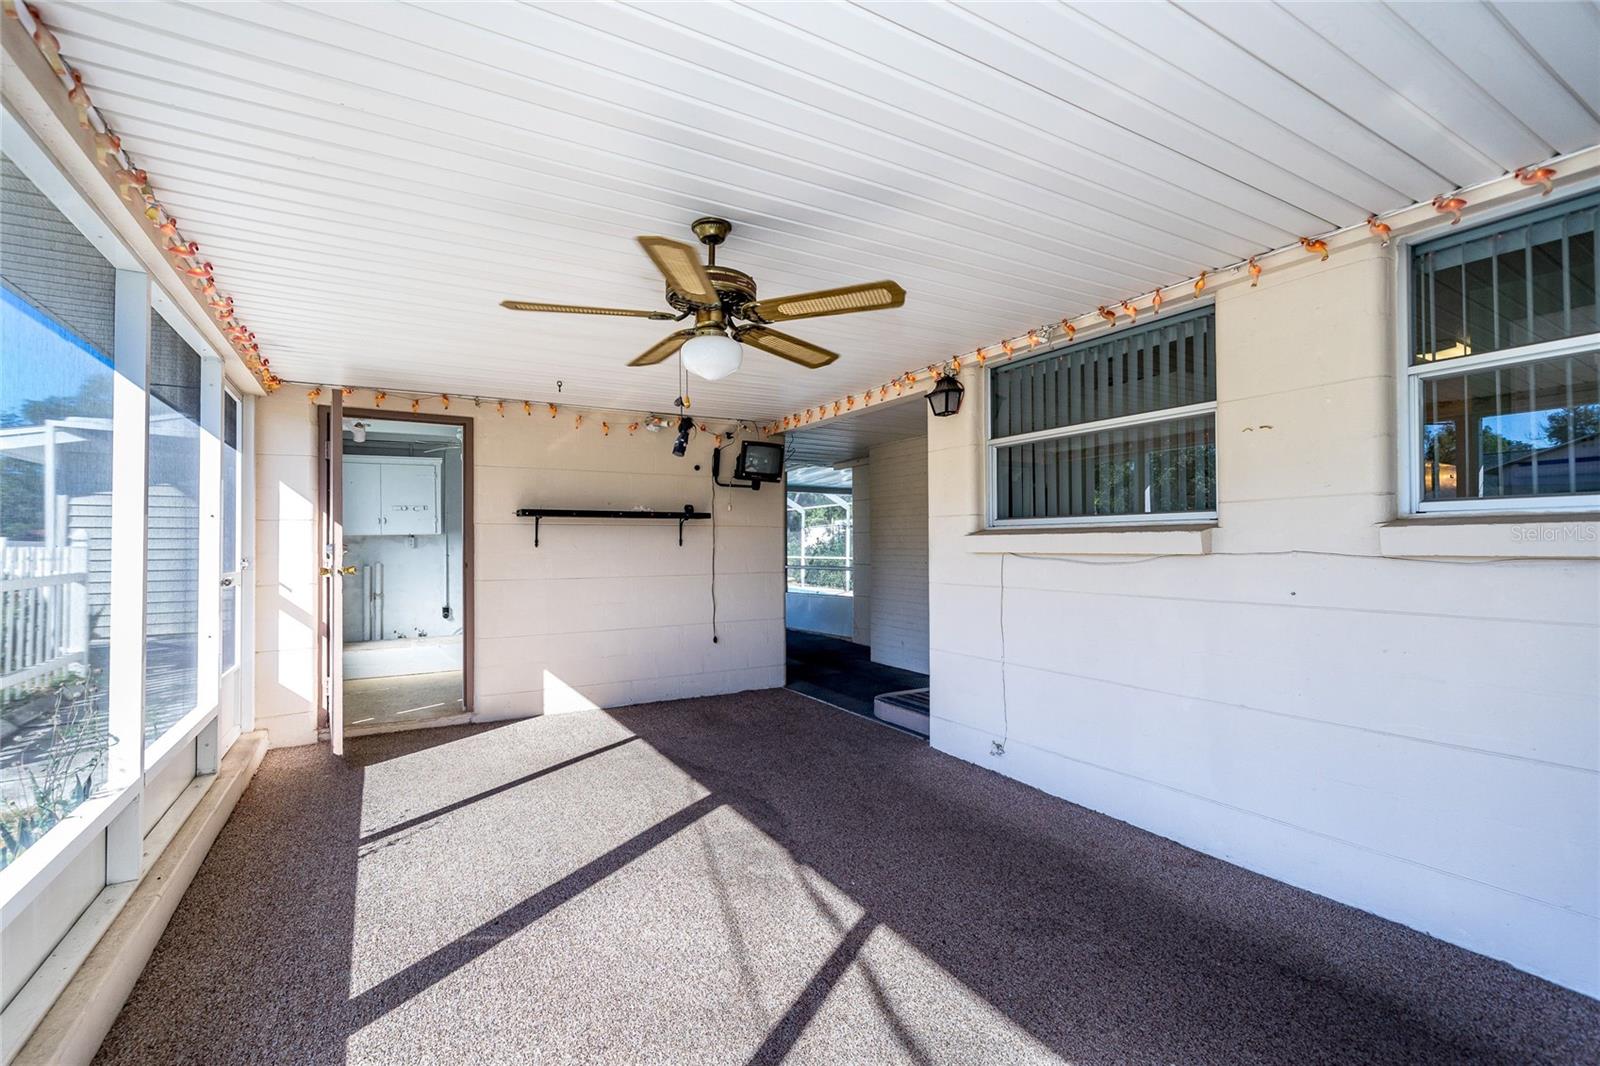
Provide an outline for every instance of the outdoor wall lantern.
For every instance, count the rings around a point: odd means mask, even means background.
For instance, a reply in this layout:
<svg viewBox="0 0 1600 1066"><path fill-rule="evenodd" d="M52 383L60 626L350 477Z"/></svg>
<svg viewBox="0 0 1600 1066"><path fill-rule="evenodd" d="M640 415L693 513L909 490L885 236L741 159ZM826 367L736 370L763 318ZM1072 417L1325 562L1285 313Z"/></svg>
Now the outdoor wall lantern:
<svg viewBox="0 0 1600 1066"><path fill-rule="evenodd" d="M953 375L944 375L939 378L927 396L933 416L944 417L956 414L960 408L965 389Z"/></svg>

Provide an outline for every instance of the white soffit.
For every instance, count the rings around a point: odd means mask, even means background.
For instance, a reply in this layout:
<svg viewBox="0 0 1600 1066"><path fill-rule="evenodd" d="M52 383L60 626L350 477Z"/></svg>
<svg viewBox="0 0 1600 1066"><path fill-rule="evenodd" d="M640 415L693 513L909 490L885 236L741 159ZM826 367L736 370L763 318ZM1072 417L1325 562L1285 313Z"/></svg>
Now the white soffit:
<svg viewBox="0 0 1600 1066"><path fill-rule="evenodd" d="M687 223L710 212L736 224L720 260L754 274L764 296L892 276L909 290L904 309L791 324L785 329L844 354L833 366L812 372L750 350L739 374L695 389L697 411L766 419L879 383L900 372L1250 255L1600 142L1600 10L1590 4L710 4L83 4L41 0L41 12L129 151L230 289L276 371L290 379L663 410L677 391L675 361L637 370L623 364L673 328L669 322L514 313L496 306L505 297L658 309L662 284L631 237L654 233L688 240Z"/></svg>
<svg viewBox="0 0 1600 1066"><path fill-rule="evenodd" d="M786 464L809 463L825 465L866 457L871 449L879 445L926 434L930 409L925 396L919 393L835 418L830 418L784 434Z"/></svg>

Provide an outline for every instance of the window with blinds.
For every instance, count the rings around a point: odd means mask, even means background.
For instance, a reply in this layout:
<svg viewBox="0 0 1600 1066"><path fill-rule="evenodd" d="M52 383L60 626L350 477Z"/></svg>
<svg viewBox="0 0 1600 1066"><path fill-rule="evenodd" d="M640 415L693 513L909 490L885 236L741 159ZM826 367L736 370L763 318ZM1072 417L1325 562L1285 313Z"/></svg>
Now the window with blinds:
<svg viewBox="0 0 1600 1066"><path fill-rule="evenodd" d="M1600 267L1595 236L1600 212L1600 192L1566 204L1556 204L1506 221L1417 245L1413 253L1412 363L1428 363L1596 333L1596 277Z"/></svg>
<svg viewBox="0 0 1600 1066"><path fill-rule="evenodd" d="M1414 442L1410 479L1419 511L1527 506L1530 500L1570 501L1600 493L1600 323L1597 319L1596 280L1600 270L1596 233L1600 219L1599 192L1553 204L1505 220L1419 244L1412 249L1409 364L1409 439Z"/></svg>
<svg viewBox="0 0 1600 1066"><path fill-rule="evenodd" d="M1215 511L1215 316L1210 307L1116 332L992 369L989 382L992 519L996 524L1089 521L1096 519L1208 515Z"/></svg>

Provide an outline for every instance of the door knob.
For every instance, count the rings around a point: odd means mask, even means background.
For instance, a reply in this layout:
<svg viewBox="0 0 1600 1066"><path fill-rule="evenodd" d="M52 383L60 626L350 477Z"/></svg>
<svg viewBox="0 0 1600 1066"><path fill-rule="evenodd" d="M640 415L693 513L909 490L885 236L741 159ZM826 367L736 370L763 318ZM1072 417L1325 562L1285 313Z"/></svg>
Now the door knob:
<svg viewBox="0 0 1600 1066"><path fill-rule="evenodd" d="M347 576L356 574L358 569L354 564L348 566L340 567L336 571L327 567L319 567L319 575L324 577L329 576L336 572Z"/></svg>

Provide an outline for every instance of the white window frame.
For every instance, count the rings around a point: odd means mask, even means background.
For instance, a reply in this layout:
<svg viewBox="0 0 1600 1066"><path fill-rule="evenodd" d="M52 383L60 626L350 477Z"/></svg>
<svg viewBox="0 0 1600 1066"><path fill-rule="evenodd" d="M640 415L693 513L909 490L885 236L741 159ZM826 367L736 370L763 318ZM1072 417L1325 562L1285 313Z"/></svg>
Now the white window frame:
<svg viewBox="0 0 1600 1066"><path fill-rule="evenodd" d="M243 528L244 512L243 500L245 455L245 403L233 385L224 382L222 406L219 412L219 442L226 422L226 404L231 399L235 405L238 439L234 459L234 482L235 494L233 512L235 539L235 569L231 570L221 569L222 563L219 557L219 590L224 587L233 589L235 604L235 619L233 639L233 664L225 668L221 666L220 654L223 650L220 613L218 619L219 678L241 671L242 633L243 576L247 562L245 557ZM220 462L227 463L226 446L222 441ZM223 530L219 524L219 538ZM219 494L219 509L222 502Z"/></svg>
<svg viewBox="0 0 1600 1066"><path fill-rule="evenodd" d="M1214 417L1218 407L1216 400L1090 422L1001 437L991 437L991 387L993 366L981 368L980 411L984 444L985 524L990 529L1091 528L1123 528L1131 526L1180 526L1215 525L1219 519L1217 509L1153 514L1098 515L1003 519L998 517L998 451L1003 447L1046 440L1071 437L1210 414ZM1081 344L1098 343L1122 330L1148 328L1135 325L1126 325L1077 340L1058 342L1028 354L1027 358L1043 357ZM1182 314L1210 309L1216 322L1214 301L1206 300L1181 307ZM1218 348L1219 367L1222 355Z"/></svg>
<svg viewBox="0 0 1600 1066"><path fill-rule="evenodd" d="M220 506L221 490L221 418L222 360L164 292L151 286L151 308L196 352L201 362L199 444L198 501L199 524L197 586L196 702L151 745L145 755L147 777L155 776L194 741L199 733L214 724L220 707L220 657L219 653L221 550Z"/></svg>
<svg viewBox="0 0 1600 1066"><path fill-rule="evenodd" d="M1473 371L1514 365L1600 349L1600 332L1502 350L1412 365L1412 256L1417 245L1425 244L1443 234L1439 227L1397 239L1395 261L1394 352L1399 365L1396 380L1397 425L1396 446L1398 478L1397 509L1402 517L1442 519L1497 515L1512 516L1600 512L1600 493L1574 495L1497 497L1486 499L1428 500L1422 499L1421 390L1426 381ZM1472 219L1471 230L1487 227L1548 204L1543 201L1531 205L1521 198ZM1572 199L1600 188L1600 177L1563 190L1551 203Z"/></svg>
<svg viewBox="0 0 1600 1066"><path fill-rule="evenodd" d="M220 430L223 358L153 279L145 265L8 103L0 107L0 145L29 179L115 269L113 368L112 550L108 703L110 734L106 784L0 872L0 928L24 918L45 928L59 943L0 1013L0 1061L7 1061L25 1041L124 904L180 818L198 803L218 766L220 581ZM202 358L199 647L196 706L147 750L145 744L144 636L147 572L148 375L151 319L159 313ZM104 848L105 885L86 910L65 915L49 906L52 889L96 848ZM252 404L241 402L240 553L243 561L254 544L245 522L250 519ZM190 782L157 825L161 811L146 810L147 796L157 786L164 806L170 798L174 774L187 759ZM240 662L248 660L252 643L249 596L241 597ZM246 730L253 713L248 688L244 695ZM146 854L147 839L159 842Z"/></svg>

